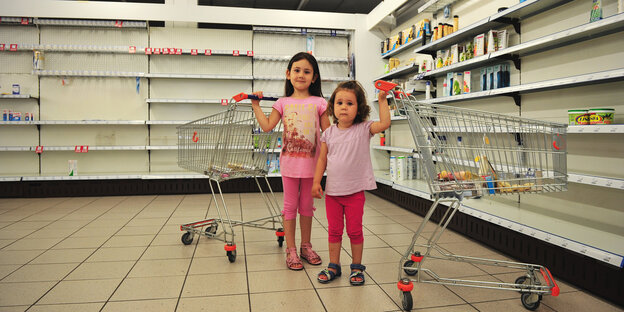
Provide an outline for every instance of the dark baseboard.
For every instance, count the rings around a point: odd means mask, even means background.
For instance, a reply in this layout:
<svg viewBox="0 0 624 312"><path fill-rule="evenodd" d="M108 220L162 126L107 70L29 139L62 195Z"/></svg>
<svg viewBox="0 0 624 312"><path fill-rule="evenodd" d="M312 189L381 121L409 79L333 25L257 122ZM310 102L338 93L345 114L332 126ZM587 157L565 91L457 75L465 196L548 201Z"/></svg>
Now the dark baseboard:
<svg viewBox="0 0 624 312"><path fill-rule="evenodd" d="M539 264L544 266L550 270L556 280L562 280L578 288L583 289L616 305L624 308L624 269L616 267L606 263L512 230L474 217L457 211L448 227L454 231L504 254L521 262ZM377 195L419 215L424 216L429 209L432 201L398 191L387 185L378 184L378 189L370 192ZM445 209L436 209L431 219L437 223L440 219Z"/></svg>

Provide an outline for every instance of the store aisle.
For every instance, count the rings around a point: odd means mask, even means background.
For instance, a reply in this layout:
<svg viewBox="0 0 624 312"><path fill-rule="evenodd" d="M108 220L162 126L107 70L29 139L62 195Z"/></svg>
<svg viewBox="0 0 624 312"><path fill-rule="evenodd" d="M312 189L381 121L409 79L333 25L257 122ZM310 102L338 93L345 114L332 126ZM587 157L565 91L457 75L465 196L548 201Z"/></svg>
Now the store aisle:
<svg viewBox="0 0 624 312"><path fill-rule="evenodd" d="M234 263L228 262L222 242L196 237L191 245L186 246L181 243L180 224L205 219L212 196L200 195L17 199L0 200L0 312L13 311L309 311L399 311L401 303L396 284L399 258L411 241L413 233L423 218L368 193L364 221L365 246L363 263L368 267L365 287L349 286L348 273L331 283L323 285L316 281L316 274L323 268L306 264L303 272L290 271L285 266L284 248L279 247L273 232L254 228L236 228L237 257ZM416 284L413 293L415 308L420 311L525 311L516 292L512 292L423 284ZM559 280L561 291L560 297L544 296L538 311L621 311L621 309ZM438 261L429 266L440 276L511 282L522 273L510 269L485 267L462 263ZM259 194L225 194L226 202L231 218L247 220L268 215ZM440 245L451 252L464 255L506 259L503 255L447 230L442 237ZM317 201L317 211L312 233L312 244L327 264L328 261L326 220L322 201ZM345 237L342 258L343 271L347 272L350 261L349 239Z"/></svg>

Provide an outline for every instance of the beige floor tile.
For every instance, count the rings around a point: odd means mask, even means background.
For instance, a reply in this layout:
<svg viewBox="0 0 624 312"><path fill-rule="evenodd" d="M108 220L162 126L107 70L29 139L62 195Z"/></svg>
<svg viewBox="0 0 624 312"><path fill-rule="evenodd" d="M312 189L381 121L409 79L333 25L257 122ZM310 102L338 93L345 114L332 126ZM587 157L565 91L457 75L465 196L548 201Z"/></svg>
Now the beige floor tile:
<svg viewBox="0 0 624 312"><path fill-rule="evenodd" d="M245 272L245 263L242 258L232 263L230 263L224 252L223 257L195 258L193 260L188 274L191 275L202 274L225 273L230 273Z"/></svg>
<svg viewBox="0 0 624 312"><path fill-rule="evenodd" d="M479 311L475 309L475 308L468 304L461 304L463 305L442 306L443 307L428 308L413 310L411 311L426 312L474 312Z"/></svg>
<svg viewBox="0 0 624 312"><path fill-rule="evenodd" d="M9 265L0 265L0 280L1 280L5 277L22 267L22 265L16 264L13 264Z"/></svg>
<svg viewBox="0 0 624 312"><path fill-rule="evenodd" d="M125 236L146 235L155 235L159 232L162 227L161 225L148 225L146 226L125 226L118 231L115 235L118 236Z"/></svg>
<svg viewBox="0 0 624 312"><path fill-rule="evenodd" d="M93 253L97 249L93 248L87 248L83 249L53 249L46 251L40 255L36 258L32 260L31 264L40 264L63 263L78 263L82 262Z"/></svg>
<svg viewBox="0 0 624 312"><path fill-rule="evenodd" d="M181 238L184 233L185 232L178 231L178 233L168 234L163 234L161 233L157 235L151 243L150 246L165 246L178 245L182 245ZM195 237L192 244L196 244L198 240L197 241L197 237Z"/></svg>
<svg viewBox="0 0 624 312"><path fill-rule="evenodd" d="M399 266L399 262L389 263L367 264L366 273L372 278L371 282L373 281L379 284L388 283L398 283Z"/></svg>
<svg viewBox="0 0 624 312"><path fill-rule="evenodd" d="M71 237L63 239L58 245L54 246L54 249L63 249L86 248L97 248L101 246L109 238L101 236L99 237Z"/></svg>
<svg viewBox="0 0 624 312"><path fill-rule="evenodd" d="M189 259L167 259L145 260L139 260L129 273L128 277L140 277L173 276L186 275L189 269L189 265L192 259L188 258Z"/></svg>
<svg viewBox="0 0 624 312"><path fill-rule="evenodd" d="M103 246L104 247L141 247L150 245L150 242L154 239L155 235L143 235L125 236L121 236L115 235L110 238Z"/></svg>
<svg viewBox="0 0 624 312"><path fill-rule="evenodd" d="M0 301L2 306L21 305L30 305L34 303L52 287L57 283L55 282L29 282L25 283L0 283Z"/></svg>
<svg viewBox="0 0 624 312"><path fill-rule="evenodd" d="M147 248L147 249L141 258L143 260L166 259L181 259L192 258L195 250L194 246L186 246L182 244L178 246L151 246Z"/></svg>
<svg viewBox="0 0 624 312"><path fill-rule="evenodd" d="M402 255L392 248L388 247L383 248L366 248L363 252L362 259L362 263L366 265L376 263L398 263Z"/></svg>
<svg viewBox="0 0 624 312"><path fill-rule="evenodd" d="M0 264L4 265L13 264L19 264L19 265L27 263L43 253L43 250L0 250Z"/></svg>
<svg viewBox="0 0 624 312"><path fill-rule="evenodd" d="M275 254L280 254L285 253L285 242L283 243L283 247L279 247L277 241L273 242L267 241L259 241L257 242L245 242L245 251L248 256L251 255ZM318 245L314 243L316 242L312 242L314 246ZM314 248L317 249L319 248Z"/></svg>
<svg viewBox="0 0 624 312"><path fill-rule="evenodd" d="M63 304L52 304L44 305L38 304L29 309L27 311L42 312L97 312L101 309L105 302L99 302L97 303L85 303Z"/></svg>
<svg viewBox="0 0 624 312"><path fill-rule="evenodd" d="M515 299L519 299L519 294L515 291L492 289L477 288L473 287L453 286L448 287L456 294L469 303L473 303L497 300ZM499 282L499 280L489 275L484 275L482 276L475 276L468 278L464 278L467 280L494 282Z"/></svg>
<svg viewBox="0 0 624 312"><path fill-rule="evenodd" d="M208 257L225 257L227 260L227 253L225 249L225 243L217 240L209 239L205 237L201 237L198 243L196 249L194 245L185 246L181 244L180 245L190 249L195 249L195 258ZM237 258L244 256L245 246L243 242L236 242L236 250Z"/></svg>
<svg viewBox="0 0 624 312"><path fill-rule="evenodd" d="M298 291L273 292L254 294L250 294L251 308L254 311L285 311L289 310L298 311L324 311L324 307L315 291L311 290L296 290Z"/></svg>
<svg viewBox="0 0 624 312"><path fill-rule="evenodd" d="M587 293L578 291L579 292L571 292L561 293L558 297L548 296L544 296L540 306L543 305L547 306L557 311L590 311L613 312L620 312L624 309L611 304L606 301Z"/></svg>
<svg viewBox="0 0 624 312"><path fill-rule="evenodd" d="M156 299L167 299L178 298L185 278L184 276L170 276L166 277L150 277L126 278L112 296L111 300L114 301L135 300Z"/></svg>
<svg viewBox="0 0 624 312"><path fill-rule="evenodd" d="M280 253L257 255L247 255L247 270L251 272L254 271L281 270L281 269L288 270L285 260L286 258L285 251L284 253ZM320 252L319 255L323 258L322 254Z"/></svg>
<svg viewBox="0 0 624 312"><path fill-rule="evenodd" d="M313 286L305 271L279 270L277 271L269 271L249 272L248 275L250 293L270 292L279 291L308 289L312 289Z"/></svg>
<svg viewBox="0 0 624 312"><path fill-rule="evenodd" d="M489 302L473 303L473 306L482 312L496 312L500 311L513 312L524 312L529 311L522 305L519 294L517 298L513 299L492 301ZM545 305L541 304L535 311L546 312L550 312L557 311ZM574 310L559 310L562 311L582 311L573 309ZM590 311L599 311L593 309Z"/></svg>
<svg viewBox="0 0 624 312"><path fill-rule="evenodd" d="M17 230L13 229L5 229L7 228L0 230L0 239L15 240L21 239L22 238L26 238L33 233L37 231L36 229Z"/></svg>
<svg viewBox="0 0 624 312"><path fill-rule="evenodd" d="M108 227L94 226L89 225L85 227L78 230L69 237L75 238L84 237L104 237L108 238L115 234L122 226L112 226Z"/></svg>
<svg viewBox="0 0 624 312"><path fill-rule="evenodd" d="M182 297L196 297L222 295L247 294L248 290L246 273L243 272L239 273L228 273L199 275L189 275L186 280L182 293Z"/></svg>
<svg viewBox="0 0 624 312"><path fill-rule="evenodd" d="M0 230L0 237L3 237L3 234L9 234L9 232L31 232L40 230L53 222L49 221L25 221L21 220L23 221L16 222Z"/></svg>
<svg viewBox="0 0 624 312"><path fill-rule="evenodd" d="M241 312L250 312L248 294L243 295L214 296L206 297L180 298L177 311L211 312L216 311ZM268 310L257 310L260 311L270 311Z"/></svg>
<svg viewBox="0 0 624 312"><path fill-rule="evenodd" d="M414 287L411 293L413 304L413 309L433 308L434 307L459 305L467 303L464 300L442 285L421 283L413 282ZM397 305L402 306L403 295L397 286L397 282L386 284L381 285L381 286Z"/></svg>
<svg viewBox="0 0 624 312"><path fill-rule="evenodd" d="M103 302L107 300L119 284L122 279L109 279L105 280L92 280L70 281L62 281L47 293L38 303L40 304L75 303Z"/></svg>
<svg viewBox="0 0 624 312"><path fill-rule="evenodd" d="M60 242L63 238L41 238L31 239L25 238L14 242L13 240L8 240L6 246L5 244L3 250L46 250L50 248ZM0 246L4 245L0 241Z"/></svg>
<svg viewBox="0 0 624 312"><path fill-rule="evenodd" d="M411 243L414 236L414 233L409 232L411 233L388 234L379 234L378 237L385 242L390 246L394 247L397 246L409 246ZM424 239L421 239L416 242L425 242ZM400 248L401 251L405 248Z"/></svg>
<svg viewBox="0 0 624 312"><path fill-rule="evenodd" d="M29 305L24 305L22 306L12 306L4 307L0 306L0 312L23 312L27 310L31 306Z"/></svg>
<svg viewBox="0 0 624 312"><path fill-rule="evenodd" d="M174 311L177 303L177 299L161 299L159 300L151 300L129 301L111 301L107 302L103 309L100 311L105 312L132 312L139 311L162 312L167 312Z"/></svg>
<svg viewBox="0 0 624 312"><path fill-rule="evenodd" d="M30 238L64 238L72 234L77 231L74 229L51 229L43 228L32 233L25 237Z"/></svg>
<svg viewBox="0 0 624 312"><path fill-rule="evenodd" d="M378 224L364 225L364 227L374 234L380 235L383 234L388 234L409 233L413 233L413 231L399 224L394 223L392 224Z"/></svg>
<svg viewBox="0 0 624 312"><path fill-rule="evenodd" d="M121 262L86 262L79 265L65 280L77 280L100 279L116 279L125 277L135 263L134 261L125 261Z"/></svg>
<svg viewBox="0 0 624 312"><path fill-rule="evenodd" d="M75 263L70 263L68 264L30 264L22 266L21 268L4 278L1 282L33 282L54 281L58 281L62 279L79 264Z"/></svg>
<svg viewBox="0 0 624 312"><path fill-rule="evenodd" d="M396 224L396 222L390 218L382 215L374 216L369 215L369 211L366 211L365 215L363 217L363 225L387 224Z"/></svg>
<svg viewBox="0 0 624 312"><path fill-rule="evenodd" d="M399 308L385 292L378 285L365 285L363 286L353 287L353 286L319 289L317 291L328 312L359 311L370 311L372 306L374 311L380 311L397 310Z"/></svg>
<svg viewBox="0 0 624 312"><path fill-rule="evenodd" d="M133 261L138 260L146 249L146 247L112 247L110 248L100 248L85 261L89 262L116 261Z"/></svg>

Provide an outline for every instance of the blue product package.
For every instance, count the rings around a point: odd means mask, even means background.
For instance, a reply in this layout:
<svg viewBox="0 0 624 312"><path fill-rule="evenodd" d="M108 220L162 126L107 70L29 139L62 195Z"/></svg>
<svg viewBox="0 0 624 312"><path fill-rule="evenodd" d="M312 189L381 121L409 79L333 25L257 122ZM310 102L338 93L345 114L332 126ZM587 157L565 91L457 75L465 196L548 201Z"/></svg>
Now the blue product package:
<svg viewBox="0 0 624 312"><path fill-rule="evenodd" d="M494 184L492 176L488 176L490 175L484 177L486 181L486 184L488 189L488 193L491 194L495 194Z"/></svg>

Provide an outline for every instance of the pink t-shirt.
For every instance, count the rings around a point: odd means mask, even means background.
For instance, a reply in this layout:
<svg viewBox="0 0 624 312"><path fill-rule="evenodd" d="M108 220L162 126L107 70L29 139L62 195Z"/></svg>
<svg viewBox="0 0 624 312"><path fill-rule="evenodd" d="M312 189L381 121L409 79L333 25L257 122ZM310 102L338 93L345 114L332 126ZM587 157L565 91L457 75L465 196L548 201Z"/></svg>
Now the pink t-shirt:
<svg viewBox="0 0 624 312"><path fill-rule="evenodd" d="M370 140L372 136L370 132L372 121L365 121L360 123L353 125L347 129L341 129L334 125L325 130L321 137L321 142L325 142L328 148L327 163L326 171L327 175L325 191L327 195L337 196L341 196L353 194L360 191L376 189L376 183L373 171L370 154Z"/></svg>
<svg viewBox="0 0 624 312"><path fill-rule="evenodd" d="M282 116L282 122L284 129L280 159L280 168L282 176L297 178L310 178L314 176L315 168L320 152L320 117L325 111L327 107L327 103L325 99L321 97L311 96L305 99L296 99L289 97L280 98L273 106Z"/></svg>

